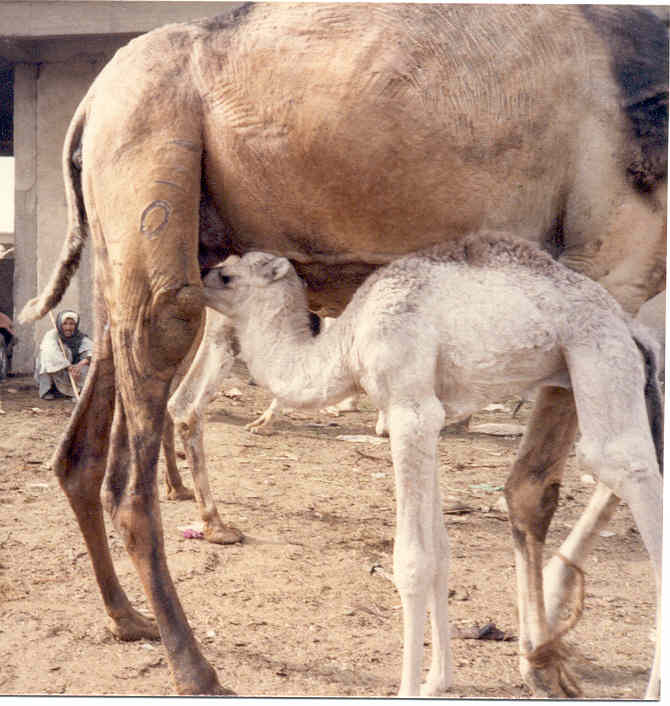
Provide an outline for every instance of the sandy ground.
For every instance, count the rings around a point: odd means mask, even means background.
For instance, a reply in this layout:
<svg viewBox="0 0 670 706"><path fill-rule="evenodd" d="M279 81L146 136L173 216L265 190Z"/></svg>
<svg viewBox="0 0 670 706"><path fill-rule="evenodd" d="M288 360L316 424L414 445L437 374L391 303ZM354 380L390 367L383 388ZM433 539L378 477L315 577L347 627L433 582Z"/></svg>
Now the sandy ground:
<svg viewBox="0 0 670 706"><path fill-rule="evenodd" d="M161 509L171 572L193 629L224 685L244 696L392 696L398 688L401 656L401 614L399 596L390 580L395 513L393 479L388 440L373 439L376 413L363 401L361 411L333 417L323 413L294 412L281 415L271 435L251 435L243 427L270 403L268 393L249 384L240 367L208 410L206 439L212 488L223 518L247 534L244 544L224 547L184 537L177 527L199 520L193 502L168 502L161 484ZM170 695L175 692L161 644L153 642L120 643L111 636L85 548L67 501L46 463L73 407L69 401L40 402L29 378L15 377L0 384L0 508L0 694ZM509 522L495 507L520 438L444 430L439 443L445 516L452 547L450 618L461 634L492 622L511 639L502 642L454 638L455 682L448 697L528 698L518 672L515 580ZM653 654L654 588L651 567L627 508L621 507L586 564L586 609L568 641L574 648L574 668L587 699L641 698ZM560 504L549 537L549 549L556 549L587 502L593 486L583 482L573 454L570 458ZM148 613L147 603L119 536L108 522L109 541L121 580L135 606ZM481 412L473 423L512 423L510 402L502 409ZM364 441L341 440L340 436L363 436ZM187 465L182 461L185 480L191 485ZM529 406L524 406L518 419L526 420Z"/></svg>

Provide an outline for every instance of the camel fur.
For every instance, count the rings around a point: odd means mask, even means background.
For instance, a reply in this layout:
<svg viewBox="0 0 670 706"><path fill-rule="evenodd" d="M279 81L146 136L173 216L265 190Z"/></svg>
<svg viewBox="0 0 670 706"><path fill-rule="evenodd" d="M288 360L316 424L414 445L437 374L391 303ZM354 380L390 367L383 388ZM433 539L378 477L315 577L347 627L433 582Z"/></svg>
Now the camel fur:
<svg viewBox="0 0 670 706"><path fill-rule="evenodd" d="M582 438L577 446L581 461L617 496L627 501L654 565L660 607L662 499L661 477L644 394L648 378L638 346L654 361L653 343L629 321L617 303L596 282L563 267L524 242L485 232L405 257L371 275L330 330L313 339L307 330L308 310L303 285L288 259L257 252L231 257L205 277L205 303L231 318L243 358L255 379L273 392L281 404L312 409L340 400L360 386L387 418L396 480L397 524L394 552L394 579L402 600L404 615L404 648L400 696L418 696L426 609L431 611L433 652L430 672L421 694L430 696L442 693L452 684L447 605L448 544L439 495L437 441L444 420L456 421L491 402L538 387L572 389ZM564 668L559 637L547 623L542 592L529 595L522 577L533 570L523 552L516 548L521 650L538 670L558 665L553 677L567 690L577 691ZM512 518L529 499L529 491L510 478L505 491ZM661 624L648 694L658 693ZM546 517L539 513L530 521L538 527L533 534L544 533ZM558 497L552 488L545 502L554 503ZM561 634L574 624L582 607L571 621ZM655 367L650 380L658 387Z"/></svg>
<svg viewBox="0 0 670 706"><path fill-rule="evenodd" d="M128 42L99 74L73 116L62 153L69 226L61 254L46 289L23 309L21 321L38 319L58 303L75 270L85 241L91 236L94 253L95 352L88 379L56 454L54 468L82 530L113 632L123 640L161 636L177 692L185 694L227 693L194 637L168 570L157 495L156 468L166 407L175 374L201 330L204 306L201 271L231 255L259 250L288 257L306 282L310 308L336 317L371 271L404 255L482 229L511 232L601 283L630 314L665 287L667 154L668 34L663 22L642 8L614 6L490 5L380 3L246 4L227 16L161 28ZM540 393L513 477L538 491L514 519L516 545L536 564L545 540L529 521L544 506L548 524L554 503L544 504L544 494L557 486L577 428L572 394L550 387ZM135 611L120 583L108 547L102 508L106 506L142 581L154 619ZM554 667L533 667L521 656L522 671L538 697L565 694L549 676ZM567 600L560 584L558 602Z"/></svg>

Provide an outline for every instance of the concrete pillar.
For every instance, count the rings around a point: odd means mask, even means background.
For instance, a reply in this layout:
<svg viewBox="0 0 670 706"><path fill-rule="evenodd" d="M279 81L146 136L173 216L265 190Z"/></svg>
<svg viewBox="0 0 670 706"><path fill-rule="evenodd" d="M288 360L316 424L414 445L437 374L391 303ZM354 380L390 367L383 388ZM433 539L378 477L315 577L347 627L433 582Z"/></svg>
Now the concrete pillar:
<svg viewBox="0 0 670 706"><path fill-rule="evenodd" d="M37 292L43 291L55 268L68 229L67 216L62 170L62 153L65 136L72 116L98 71L106 63L100 58L96 61L94 55L83 54L79 48L80 53L71 58L66 55L62 61L45 61L40 66L37 88L37 266ZM79 268L54 313L67 308L77 310L81 316L80 329L92 335L93 325L91 265L92 248L90 241L85 247ZM52 324L47 316L37 327L39 338Z"/></svg>
<svg viewBox="0 0 670 706"><path fill-rule="evenodd" d="M16 316L23 306L37 292L37 263L35 255L37 248L37 79L38 69L36 65L20 64L15 66L14 103L15 196L15 253L14 308ZM14 372L30 372L33 366L36 325L17 325L16 331L20 344L14 349L13 368Z"/></svg>

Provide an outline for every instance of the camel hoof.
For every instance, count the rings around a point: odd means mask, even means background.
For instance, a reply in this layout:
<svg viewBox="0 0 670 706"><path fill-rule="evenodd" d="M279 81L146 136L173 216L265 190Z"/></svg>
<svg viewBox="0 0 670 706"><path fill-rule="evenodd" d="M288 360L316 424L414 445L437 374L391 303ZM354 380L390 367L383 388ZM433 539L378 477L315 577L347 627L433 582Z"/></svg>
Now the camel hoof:
<svg viewBox="0 0 670 706"><path fill-rule="evenodd" d="M430 672L425 682L421 685L420 692L420 697L436 697L444 694L450 688L451 678L431 678Z"/></svg>
<svg viewBox="0 0 670 706"><path fill-rule="evenodd" d="M122 641L136 641L145 639L152 640L160 640L160 636L157 624L152 618L146 617L134 610L132 617L114 618L110 618L108 628L113 635L118 639Z"/></svg>
<svg viewBox="0 0 670 706"><path fill-rule="evenodd" d="M204 675L199 678L195 678L187 680L182 679L176 683L177 690L178 694L185 696L209 695L216 696L225 696L232 697L237 696L236 692L221 685L215 670L211 666L207 661L203 666Z"/></svg>
<svg viewBox="0 0 670 706"><path fill-rule="evenodd" d="M560 665L553 665L544 669L531 669L524 677L524 681L531 690L533 699L552 699L575 698L580 697L582 693L572 673L566 667L564 663Z"/></svg>
<svg viewBox="0 0 670 706"><path fill-rule="evenodd" d="M183 485L178 487L174 487L169 490L167 494L167 499L171 501L178 501L195 500L195 495L193 490Z"/></svg>
<svg viewBox="0 0 670 706"><path fill-rule="evenodd" d="M530 653L521 658L521 672L524 680L535 698L574 698L582 695L581 689L567 664L570 653L570 649L557 637L536 648Z"/></svg>
<svg viewBox="0 0 670 706"><path fill-rule="evenodd" d="M229 525L218 524L214 526L205 526L203 530L204 539L210 543L221 544L233 544L242 542L244 537L241 531L234 527Z"/></svg>
<svg viewBox="0 0 670 706"><path fill-rule="evenodd" d="M555 699L563 697L562 691L558 685L557 673L550 674L546 674L546 670L533 670L523 676L524 681L530 690L533 699Z"/></svg>
<svg viewBox="0 0 670 706"><path fill-rule="evenodd" d="M178 693L183 696L215 696L234 697L238 694L232 690L222 686L215 677L213 686L197 689L199 688L193 689L186 687L177 689Z"/></svg>

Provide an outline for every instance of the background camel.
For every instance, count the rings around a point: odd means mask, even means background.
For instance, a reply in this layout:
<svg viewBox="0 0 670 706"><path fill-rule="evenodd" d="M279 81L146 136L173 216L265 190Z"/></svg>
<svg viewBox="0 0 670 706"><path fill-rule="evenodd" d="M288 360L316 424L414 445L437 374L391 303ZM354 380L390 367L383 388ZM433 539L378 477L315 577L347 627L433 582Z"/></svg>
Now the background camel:
<svg viewBox="0 0 670 706"><path fill-rule="evenodd" d="M174 371L191 347L202 318L203 296L199 269L256 248L289 257L307 283L310 306L337 315L370 271L404 254L478 229L508 230L544 248L568 266L599 280L630 313L664 287L667 154L667 30L654 16L638 8L603 7L340 4L245 5L230 18L168 26L131 41L101 72L73 117L64 148L64 172L70 224L61 259L43 295L25 307L23 319L41 317L58 302L78 264L84 241L91 232L95 250L96 353L86 386L55 457L55 469L82 529L114 633L125 639L161 635L179 693L221 692L216 672L203 657L180 604L166 564L155 474L166 404ZM513 478L528 496L528 519L546 507L546 518L539 526L514 517L514 537L519 553L540 556L557 486L576 431L576 416L571 394L553 387L540 395ZM137 567L157 623L133 609L116 576L108 548L99 491ZM538 695L548 695L555 664L531 665L521 656L522 671Z"/></svg>
<svg viewBox="0 0 670 706"><path fill-rule="evenodd" d="M206 303L232 319L243 357L252 375L286 405L315 408L344 398L360 386L388 419L397 495L394 579L403 602L404 644L400 696L418 696L426 609L430 605L433 649L431 668L421 695L440 694L452 684L447 609L449 551L438 488L437 439L446 417L455 421L479 410L488 402L539 387L571 387L578 408L581 462L629 505L655 568L658 607L661 599L662 487L657 457L662 458L662 410L659 405L649 417L645 399L646 384L660 400L653 335L634 327L634 342L619 306L593 281L564 268L524 242L485 232L400 259L371 276L361 287L332 329L313 340L308 327L309 313L302 283L288 260L263 253L232 256L205 277ZM520 647L532 663L541 661L554 651L557 667L552 692L573 687L560 660L559 638L568 628L546 622L542 591L526 592L542 569L528 564L526 554L516 551L519 585ZM506 493L511 519L524 515L525 489L508 481ZM659 697L661 624L657 621L656 650L647 697ZM533 522L543 522L539 509Z"/></svg>

